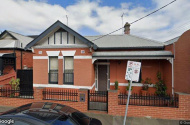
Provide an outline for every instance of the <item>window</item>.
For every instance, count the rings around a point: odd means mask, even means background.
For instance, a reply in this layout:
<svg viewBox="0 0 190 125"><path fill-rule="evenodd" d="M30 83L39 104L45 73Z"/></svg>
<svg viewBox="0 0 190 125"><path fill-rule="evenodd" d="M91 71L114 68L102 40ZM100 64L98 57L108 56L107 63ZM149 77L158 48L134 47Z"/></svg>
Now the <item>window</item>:
<svg viewBox="0 0 190 125"><path fill-rule="evenodd" d="M49 83L58 84L58 57L49 57Z"/></svg>
<svg viewBox="0 0 190 125"><path fill-rule="evenodd" d="M68 56L64 57L64 84L75 84L73 83L74 81L74 75L73 70L74 72L74 64L73 63L74 59L73 61L73 56Z"/></svg>
<svg viewBox="0 0 190 125"><path fill-rule="evenodd" d="M55 35L55 44L61 44L61 32L56 32Z"/></svg>

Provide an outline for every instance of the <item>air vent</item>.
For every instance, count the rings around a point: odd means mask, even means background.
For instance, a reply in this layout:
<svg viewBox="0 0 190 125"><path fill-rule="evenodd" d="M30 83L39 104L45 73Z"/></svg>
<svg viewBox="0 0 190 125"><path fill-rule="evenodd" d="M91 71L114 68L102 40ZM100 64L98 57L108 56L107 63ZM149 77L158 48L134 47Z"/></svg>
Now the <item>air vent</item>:
<svg viewBox="0 0 190 125"><path fill-rule="evenodd" d="M81 53L84 54L85 52L85 50L81 50Z"/></svg>
<svg viewBox="0 0 190 125"><path fill-rule="evenodd" d="M38 54L42 54L42 51L38 51Z"/></svg>

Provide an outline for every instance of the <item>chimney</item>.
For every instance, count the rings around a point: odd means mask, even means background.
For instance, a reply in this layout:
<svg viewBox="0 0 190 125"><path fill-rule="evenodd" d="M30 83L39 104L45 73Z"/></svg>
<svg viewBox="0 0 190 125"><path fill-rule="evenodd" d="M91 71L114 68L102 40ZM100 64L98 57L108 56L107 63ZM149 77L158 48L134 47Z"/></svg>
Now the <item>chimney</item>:
<svg viewBox="0 0 190 125"><path fill-rule="evenodd" d="M130 34L130 25L127 21L126 24L124 26L124 33L126 34Z"/></svg>

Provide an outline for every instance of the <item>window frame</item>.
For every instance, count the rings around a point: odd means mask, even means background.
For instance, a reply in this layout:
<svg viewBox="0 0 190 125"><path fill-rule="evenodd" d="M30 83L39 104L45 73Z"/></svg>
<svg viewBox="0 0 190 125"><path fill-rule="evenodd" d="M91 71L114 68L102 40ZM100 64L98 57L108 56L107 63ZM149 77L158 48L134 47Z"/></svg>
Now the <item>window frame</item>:
<svg viewBox="0 0 190 125"><path fill-rule="evenodd" d="M49 56L49 67L48 76L48 80L49 84L58 84L58 70L59 68L57 70L57 82L51 82L50 71L51 70L50 67L51 66L50 62L50 58L57 58L58 68L59 66L58 57L59 56Z"/></svg>
<svg viewBox="0 0 190 125"><path fill-rule="evenodd" d="M64 56L64 66L63 79L63 84L68 85L74 85L74 56ZM73 67L72 78L72 82L66 82L65 79L65 70L66 72L65 67L65 63L66 65L65 60L66 62L65 58L67 57L72 57L73 59Z"/></svg>

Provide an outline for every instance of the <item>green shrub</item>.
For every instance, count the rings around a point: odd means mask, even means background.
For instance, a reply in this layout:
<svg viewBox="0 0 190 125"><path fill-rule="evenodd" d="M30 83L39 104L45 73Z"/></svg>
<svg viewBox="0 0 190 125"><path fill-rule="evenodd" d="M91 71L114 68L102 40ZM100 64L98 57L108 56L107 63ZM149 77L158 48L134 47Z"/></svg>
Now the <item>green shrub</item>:
<svg viewBox="0 0 190 125"><path fill-rule="evenodd" d="M118 90L118 81L116 79L115 84L115 90Z"/></svg>

